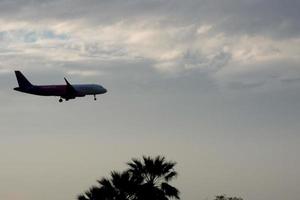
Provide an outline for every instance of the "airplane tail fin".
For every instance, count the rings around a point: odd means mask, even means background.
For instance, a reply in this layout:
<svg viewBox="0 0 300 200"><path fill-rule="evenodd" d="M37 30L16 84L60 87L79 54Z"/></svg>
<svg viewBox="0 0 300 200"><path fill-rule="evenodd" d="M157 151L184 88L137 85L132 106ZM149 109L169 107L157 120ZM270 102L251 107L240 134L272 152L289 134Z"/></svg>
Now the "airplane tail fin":
<svg viewBox="0 0 300 200"><path fill-rule="evenodd" d="M19 71L15 71L15 74L20 88L24 88L32 86L32 85L23 74Z"/></svg>

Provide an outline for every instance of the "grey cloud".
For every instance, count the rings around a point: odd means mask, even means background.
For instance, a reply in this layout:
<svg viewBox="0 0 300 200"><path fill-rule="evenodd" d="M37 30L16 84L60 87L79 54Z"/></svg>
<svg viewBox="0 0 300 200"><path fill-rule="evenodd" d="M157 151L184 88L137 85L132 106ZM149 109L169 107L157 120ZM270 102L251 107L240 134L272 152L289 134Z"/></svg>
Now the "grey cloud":
<svg viewBox="0 0 300 200"><path fill-rule="evenodd" d="M85 19L94 23L99 24L104 24L111 23L133 17L141 17L142 13L145 13L145 11L161 7L159 1L122 1L118 0L110 1L97 1L93 0L83 1L77 0L73 1L69 0L59 1L61 0L47 1L43 1L35 0L30 2L21 0L14 0L12 1L4 1L0 2L1 8L1 16L7 19L14 18L18 19L37 20L37 21L44 20L68 20Z"/></svg>
<svg viewBox="0 0 300 200"><path fill-rule="evenodd" d="M226 20L221 28L227 31L232 34L240 33L243 34L252 34L254 35L261 34L269 36L289 38L290 37L299 37L300 30L299 13L300 6L300 2L296 0L286 1L274 0L270 1L260 0L254 1L239 1L240 3L235 2L235 4L226 4L228 7L228 15Z"/></svg>
<svg viewBox="0 0 300 200"><path fill-rule="evenodd" d="M91 57L99 57L97 58L105 57L109 59L126 57L128 54L127 50L126 49L119 46L109 45L104 46L103 44L95 43L85 43L87 44L83 44L83 48L84 52L83 51L84 56Z"/></svg>
<svg viewBox="0 0 300 200"><path fill-rule="evenodd" d="M154 43L167 38L167 42L163 41L156 47L148 49L147 53L163 46L171 46L177 43L180 55L170 59L162 60L151 55L131 56L142 51L145 46L134 46L134 53L130 52L128 47L120 41L112 44L103 44L103 42L87 38L83 41L69 41L57 44L62 51L71 52L71 56L78 56L81 60L70 62L66 60L59 60L59 56L49 58L45 55L23 54L11 48L3 48L0 53L2 60L1 66L20 66L24 68L58 69L65 72L71 69L108 71L107 75L112 72L115 65L120 65L124 71L133 69L131 65L136 65L135 72L143 77L144 67L149 67L157 65L167 65L180 71L182 76L190 76L198 70L197 74L206 73L207 79L211 79L211 72L215 73L223 68L230 69L228 65L237 64L232 62L232 52L224 50L222 41L211 53L203 53L200 44L195 48L191 47L197 39L196 31L198 26L205 24L212 25L212 29L206 34L214 38L220 33L225 33L228 37L236 35L266 35L280 38L299 37L298 28L299 24L297 8L299 8L299 1L282 2L278 0L272 1L268 0L242 1L233 0L225 1L208 0L194 1L190 0L184 1L168 1L158 0L144 1L140 0L128 1L115 0L111 1L72 1L68 0L62 1L43 1L35 0L30 2L19 0L13 1L0 1L0 15L2 19L17 20L26 20L34 25L34 22L63 21L81 20L93 31L93 25L104 25L121 21L126 21L124 28L132 23L144 21L157 28L162 33L168 30L163 27L174 27L181 30L174 35L159 35L164 39L152 37ZM239 77L234 76L232 81L225 80L224 82L229 83L230 88L252 88L264 85L262 80L269 79L269 73L274 73L281 66L272 62L271 67L262 67ZM36 44L34 50L47 53L49 47ZM239 68L253 68L245 64L240 64ZM281 51L274 48L274 52L268 49L272 54ZM113 67L111 71L102 65ZM294 28L281 28L286 25ZM167 48L166 53L173 48ZM137 66L143 68L142 70L138 70ZM101 38L101 33L96 32L99 36ZM179 29L190 26L191 28ZM259 63L262 65L270 63ZM0 38L5 37L0 34ZM149 72L154 70L149 68Z"/></svg>
<svg viewBox="0 0 300 200"><path fill-rule="evenodd" d="M265 83L265 81L261 81L259 82L248 83L244 82L231 82L228 84L231 89L236 89L240 90L247 89L251 89L263 86Z"/></svg>
<svg viewBox="0 0 300 200"><path fill-rule="evenodd" d="M289 83L299 83L300 81L300 77L295 77L297 78L287 78L281 79L282 82Z"/></svg>
<svg viewBox="0 0 300 200"><path fill-rule="evenodd" d="M230 34L261 34L281 38L298 37L300 32L299 12L300 4L297 0L284 1L278 0L262 0L246 1L230 0L226 1L210 0L192 1L194 0L181 1L177 0L173 1L154 0L148 1L139 0L129 1L125 0L101 1L81 1L77 0L73 1L68 0L60 1L41 1L37 0L33 1L14 0L10 1L0 1L0 17L9 20L13 19L38 21L41 20L84 20L88 23L97 24L97 25L113 23L120 21L142 21L149 22L149 19L157 18L159 23L166 25L175 25L198 24L208 23L213 24L216 30Z"/></svg>
<svg viewBox="0 0 300 200"><path fill-rule="evenodd" d="M300 3L296 0L287 1L273 0L259 0L249 1L245 0L241 1L237 0L221 1L216 0L208 1L191 1L176 2L173 6L174 13L170 12L166 12L175 18L180 16L182 23L193 23L197 24L206 23L212 23L218 31L236 35L238 34L257 35L262 35L287 38L292 37L299 37L300 29L299 15Z"/></svg>
<svg viewBox="0 0 300 200"><path fill-rule="evenodd" d="M203 72L213 72L218 70L223 67L229 62L231 58L231 54L223 51L221 50L213 55L203 55L201 52L195 51L189 49L174 63L178 63L178 65L180 65L184 66L184 68L188 70L193 68L198 69Z"/></svg>
<svg viewBox="0 0 300 200"><path fill-rule="evenodd" d="M287 89L291 86L300 86L299 76L300 77L299 71L299 67L298 63L288 60L279 60L275 61L264 62L252 65L250 64L241 66L228 64L230 65L226 66L214 75L213 76L220 86L224 86L230 89L243 91L244 89L247 93L249 89L256 89L257 91L276 90L278 91ZM222 75L227 69L230 73L225 76ZM240 69L245 67L252 70L248 70L244 71Z"/></svg>

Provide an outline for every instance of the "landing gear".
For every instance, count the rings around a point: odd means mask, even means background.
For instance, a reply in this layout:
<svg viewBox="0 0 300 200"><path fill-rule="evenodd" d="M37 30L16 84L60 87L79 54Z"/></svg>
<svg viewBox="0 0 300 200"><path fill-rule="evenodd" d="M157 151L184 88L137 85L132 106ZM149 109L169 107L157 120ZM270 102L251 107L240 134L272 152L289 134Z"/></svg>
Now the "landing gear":
<svg viewBox="0 0 300 200"><path fill-rule="evenodd" d="M94 99L96 102L97 99L95 93L94 95Z"/></svg>
<svg viewBox="0 0 300 200"><path fill-rule="evenodd" d="M64 101L63 100L61 97L59 100L60 103Z"/></svg>

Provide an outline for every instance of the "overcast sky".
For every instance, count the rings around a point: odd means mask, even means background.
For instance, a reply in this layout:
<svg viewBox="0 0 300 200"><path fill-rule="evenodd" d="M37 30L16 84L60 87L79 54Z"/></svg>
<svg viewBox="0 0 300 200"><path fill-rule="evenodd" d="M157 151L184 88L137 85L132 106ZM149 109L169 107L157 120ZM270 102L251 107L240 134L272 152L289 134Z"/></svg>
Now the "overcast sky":
<svg viewBox="0 0 300 200"><path fill-rule="evenodd" d="M181 192L181 198L185 200L209 200L219 194L240 196L248 200L290 200L299 198L300 172L300 122L300 27L300 0L109 0L50 0L0 0L0 108L1 112L0 125L0 199L13 200L70 200L96 183L97 178L108 175L111 170L121 170L126 168L125 163L134 157L145 155L165 155L167 159L177 161L178 179L173 183ZM95 103L92 97L79 98L65 103L58 103L58 98L27 95L11 90L18 85L12 72L19 69L35 84L64 84L63 77L67 77L71 83L99 83L108 89L108 93L100 96Z"/></svg>

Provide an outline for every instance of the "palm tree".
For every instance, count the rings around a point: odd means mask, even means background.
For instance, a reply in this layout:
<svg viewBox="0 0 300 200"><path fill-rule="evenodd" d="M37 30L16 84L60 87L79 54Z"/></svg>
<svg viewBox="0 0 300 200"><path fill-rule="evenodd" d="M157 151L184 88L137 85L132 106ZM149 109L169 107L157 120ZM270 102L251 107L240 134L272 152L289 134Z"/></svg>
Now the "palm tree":
<svg viewBox="0 0 300 200"><path fill-rule="evenodd" d="M167 161L166 162L165 157L159 156L153 158L144 156L142 161L137 159L132 159L132 161L128 163L129 167L128 171L136 182L139 184L136 192L137 198L145 200L149 199L154 200L167 200L170 198L174 198L179 199L179 191L174 187L168 184L173 178L177 177L177 172L174 170L175 162Z"/></svg>
<svg viewBox="0 0 300 200"><path fill-rule="evenodd" d="M175 162L167 162L164 157L158 156L154 158L146 157L144 156L142 161L137 159L132 159L132 162L127 163L130 168L121 173L115 172L116 171L111 172L111 179L103 178L98 181L100 187L93 187L82 195L78 196L78 200L151 200L169 200L170 198L174 198L179 199L179 191L174 187L167 183L177 176L177 172L174 170Z"/></svg>
<svg viewBox="0 0 300 200"><path fill-rule="evenodd" d="M89 189L90 190L84 193L86 194L80 195L78 196L78 200L91 200L104 199L102 200L106 199L106 198L102 189L103 188L93 187Z"/></svg>
<svg viewBox="0 0 300 200"><path fill-rule="evenodd" d="M83 195L78 196L78 200L133 200L135 196L134 189L136 184L134 182L127 171L120 173L119 173L115 171L111 172L111 179L103 178L100 180L98 180L100 187L93 187Z"/></svg>
<svg viewBox="0 0 300 200"><path fill-rule="evenodd" d="M238 197L228 197L225 195L218 195L220 196L216 196L215 200L244 200L242 198Z"/></svg>

